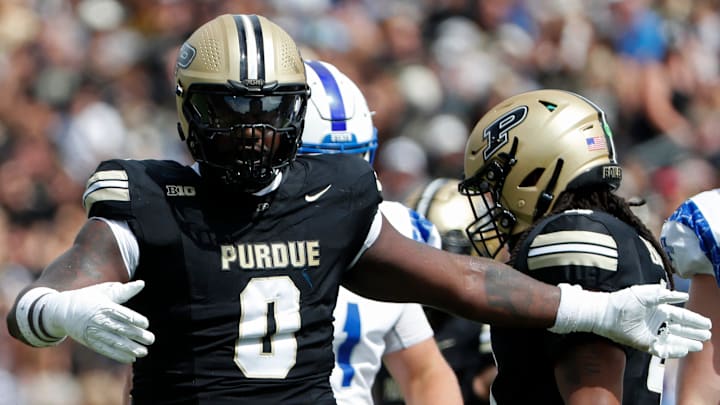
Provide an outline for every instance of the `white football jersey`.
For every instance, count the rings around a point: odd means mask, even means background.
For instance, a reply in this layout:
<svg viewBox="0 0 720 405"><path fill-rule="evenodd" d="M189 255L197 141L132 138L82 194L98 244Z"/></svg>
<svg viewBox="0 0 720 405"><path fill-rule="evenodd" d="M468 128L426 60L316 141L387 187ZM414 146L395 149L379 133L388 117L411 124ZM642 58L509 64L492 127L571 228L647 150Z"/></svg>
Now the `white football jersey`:
<svg viewBox="0 0 720 405"><path fill-rule="evenodd" d="M339 405L358 404L373 404L371 390L377 373L380 369L383 355L412 346L433 336L433 331L428 322L421 305L379 302L361 297L341 287L334 313L334 340L335 366L331 376L331 384ZM440 248L441 240L437 228L416 212L397 202L383 202L380 206L381 211L392 225L404 235Z"/></svg>
<svg viewBox="0 0 720 405"><path fill-rule="evenodd" d="M704 274L713 275L720 281L720 218L720 189L715 189L697 194L680 205L663 225L660 240L666 252L672 261L677 273L684 278L689 278L696 274Z"/></svg>

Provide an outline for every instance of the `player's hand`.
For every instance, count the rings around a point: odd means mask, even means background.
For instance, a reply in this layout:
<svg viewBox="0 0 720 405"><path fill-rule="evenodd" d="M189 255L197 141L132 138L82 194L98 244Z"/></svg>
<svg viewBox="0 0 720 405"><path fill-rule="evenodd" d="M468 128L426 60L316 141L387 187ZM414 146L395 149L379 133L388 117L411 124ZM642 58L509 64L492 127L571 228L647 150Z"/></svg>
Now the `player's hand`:
<svg viewBox="0 0 720 405"><path fill-rule="evenodd" d="M148 319L135 311L121 305L134 296L144 288L144 281L137 280L129 283L107 282L79 289L49 294L42 298L43 302L42 320L51 335L58 337L67 335L98 353L123 363L135 362L136 358L146 356L148 352L147 346L154 342L154 335L147 329L149 325Z"/></svg>
<svg viewBox="0 0 720 405"><path fill-rule="evenodd" d="M601 321L592 331L616 341L648 352L661 358L677 358L686 356L690 352L702 351L702 342L711 338L711 320L689 310L671 305L685 302L689 298L687 293L670 290L661 285L637 285L610 294L606 311Z"/></svg>
<svg viewBox="0 0 720 405"><path fill-rule="evenodd" d="M594 292L584 290L579 286L561 285L561 301L555 325L549 330L556 333L583 332L592 332L628 346L665 358L677 358L686 356L690 352L702 351L702 343L710 338L711 321L707 318L689 310L671 305L685 302L688 298L688 294L670 290L661 284L632 286L612 293Z"/></svg>

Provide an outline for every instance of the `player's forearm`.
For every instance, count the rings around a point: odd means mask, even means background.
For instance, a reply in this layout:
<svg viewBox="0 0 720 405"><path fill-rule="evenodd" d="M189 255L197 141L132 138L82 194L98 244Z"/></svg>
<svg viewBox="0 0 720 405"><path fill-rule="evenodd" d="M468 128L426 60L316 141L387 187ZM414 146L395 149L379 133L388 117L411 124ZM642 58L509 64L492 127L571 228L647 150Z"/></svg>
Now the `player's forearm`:
<svg viewBox="0 0 720 405"><path fill-rule="evenodd" d="M46 286L61 291L82 288L90 285L113 281L125 282L129 280L129 276L115 237L107 224L99 220L88 220L78 234L71 248L49 264L35 283L36 286Z"/></svg>
<svg viewBox="0 0 720 405"><path fill-rule="evenodd" d="M436 404L461 405L463 401L458 382L454 372L440 352L434 339L430 338L424 341L397 352L387 354L383 360L388 370L399 386L405 401L408 405L432 405Z"/></svg>
<svg viewBox="0 0 720 405"><path fill-rule="evenodd" d="M717 357L716 349L713 345L706 342L702 351L695 353L691 353L685 358L680 361L677 377L677 405L706 404L715 404L720 403L720 373L718 370L718 365L713 363L713 359Z"/></svg>
<svg viewBox="0 0 720 405"><path fill-rule="evenodd" d="M453 256L465 270L461 272L462 278L458 281L460 285L459 291L466 305L459 306L455 311L462 316L498 325L506 324L516 326L546 328L552 326L556 319L560 298L560 291L557 287L540 282L501 263L486 259L464 256Z"/></svg>
<svg viewBox="0 0 720 405"><path fill-rule="evenodd" d="M676 400L676 405L712 404L716 404L720 403L720 389L716 388L720 382L718 379L710 379L713 381L709 381L701 377L694 382L687 383L678 388Z"/></svg>
<svg viewBox="0 0 720 405"><path fill-rule="evenodd" d="M720 348L720 334L715 330L710 341L705 342L701 351L689 354L686 358L680 360L677 378L677 405L706 404L720 404L720 357L717 352ZM685 307L711 318L714 326L720 324L720 293L714 276L705 274L696 274L692 277L689 291L690 297Z"/></svg>
<svg viewBox="0 0 720 405"><path fill-rule="evenodd" d="M437 404L456 405L464 404L456 376L448 366L447 369L435 369L426 373L420 378L412 382L405 395L406 405L433 405Z"/></svg>
<svg viewBox="0 0 720 405"><path fill-rule="evenodd" d="M542 283L513 269L505 264L494 260L450 253L427 246L402 237L394 238L383 233L380 238L387 237L390 241L378 240L365 254L354 269L347 273L344 284L357 293L377 300L403 302L417 302L436 307L463 317L486 323L505 324L521 327L533 327L546 328L552 326L555 321L560 300L560 291L557 287ZM384 280L380 284L372 280ZM398 250L405 254L396 255Z"/></svg>
<svg viewBox="0 0 720 405"><path fill-rule="evenodd" d="M57 332L62 328L63 319L48 319L50 312L46 306L48 299L55 296L61 291L75 290L84 287L110 281L127 281L128 274L114 236L108 226L102 221L89 220L78 234L72 246L45 268L38 280L21 291L7 317L7 326L12 337L32 346L45 346L57 344L65 335Z"/></svg>
<svg viewBox="0 0 720 405"><path fill-rule="evenodd" d="M75 289L106 281L114 281L123 278L127 279L127 274L113 234L105 224L100 221L88 221L79 233L73 245L45 268L38 280L24 289L17 297L13 307L7 315L7 324L10 335L27 344L35 346L39 343L28 340L24 325L32 325L33 333L43 335L44 326L40 315L42 306L37 304L46 294L37 291L47 292L47 288L59 291ZM28 307L27 311L18 311L18 305L22 302Z"/></svg>
<svg viewBox="0 0 720 405"><path fill-rule="evenodd" d="M18 324L18 320L16 314L16 308L14 305L7 315L6 320L8 330L10 335L16 339L28 345L32 346L31 342L26 339L20 331L20 328Z"/></svg>

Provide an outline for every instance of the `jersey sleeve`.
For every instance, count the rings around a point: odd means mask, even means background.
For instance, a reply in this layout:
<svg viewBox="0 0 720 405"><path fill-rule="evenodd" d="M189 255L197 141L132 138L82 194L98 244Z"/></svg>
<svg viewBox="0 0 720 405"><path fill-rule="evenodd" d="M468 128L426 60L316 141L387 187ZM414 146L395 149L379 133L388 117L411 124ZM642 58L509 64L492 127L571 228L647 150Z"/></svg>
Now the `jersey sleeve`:
<svg viewBox="0 0 720 405"><path fill-rule="evenodd" d="M144 161L125 159L116 159L102 162L88 180L83 197L83 205L89 218L95 217L126 222L133 233L139 240L148 241L147 237L152 234L156 240L176 240L177 234L174 228L165 226L171 213L166 202L165 189L161 183L168 177L177 178L177 171L190 170L176 163L168 161Z"/></svg>
<svg viewBox="0 0 720 405"><path fill-rule="evenodd" d="M86 187L83 196L83 206L88 217L100 217L110 219L125 220L133 218L131 202L130 179L126 167L116 160L101 162L95 171L86 182Z"/></svg>
<svg viewBox="0 0 720 405"><path fill-rule="evenodd" d="M518 261L518 266L533 278L556 285L560 283L581 284L584 288L594 290L609 290L608 286L603 285L606 279L618 272L618 243L603 224L583 215L559 215L540 223L531 233L520 248L518 256L526 259Z"/></svg>
<svg viewBox="0 0 720 405"><path fill-rule="evenodd" d="M711 190L697 195L686 201L678 207L663 225L660 238L662 245L672 262L677 273L684 278L689 278L697 274L714 275L717 279L720 274L720 248L718 244L720 229L720 213L717 212L720 205L720 190Z"/></svg>
<svg viewBox="0 0 720 405"><path fill-rule="evenodd" d="M403 304L404 308L398 320L392 329L385 335L386 347L385 354L395 352L412 346L430 338L433 336L433 331L429 324L421 305L412 303L413 304Z"/></svg>
<svg viewBox="0 0 720 405"><path fill-rule="evenodd" d="M626 287L638 284L655 284L667 279L661 256L651 243L640 236L636 229L607 213L582 210L573 210L547 218L534 229L522 245L516 257L520 258L515 264L530 276L550 284L568 283L582 285L585 289L599 291L616 291Z"/></svg>

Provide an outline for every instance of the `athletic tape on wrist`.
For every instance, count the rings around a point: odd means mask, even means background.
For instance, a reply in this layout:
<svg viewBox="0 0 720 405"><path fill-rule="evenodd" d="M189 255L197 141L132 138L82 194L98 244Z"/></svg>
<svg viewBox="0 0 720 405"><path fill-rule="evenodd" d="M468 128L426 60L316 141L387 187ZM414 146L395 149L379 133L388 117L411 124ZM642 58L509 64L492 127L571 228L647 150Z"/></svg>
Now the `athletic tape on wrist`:
<svg viewBox="0 0 720 405"><path fill-rule="evenodd" d="M22 296L18 302L15 314L18 328L21 333L27 342L33 346L38 347L43 347L58 345L66 336L58 337L49 335L43 326L41 317L44 306L44 298L52 294L58 294L56 290L44 287L38 287L28 291Z"/></svg>

